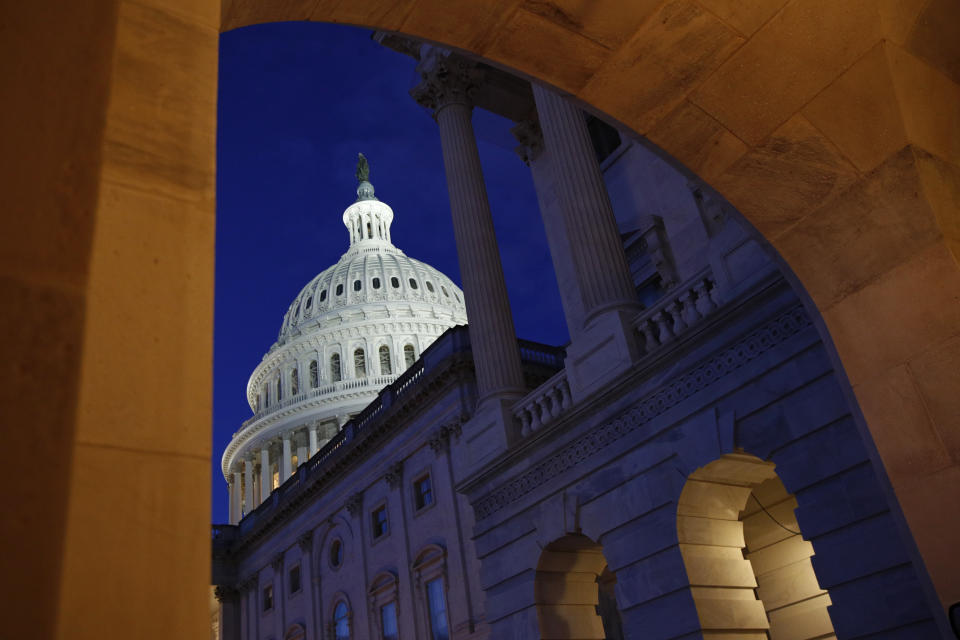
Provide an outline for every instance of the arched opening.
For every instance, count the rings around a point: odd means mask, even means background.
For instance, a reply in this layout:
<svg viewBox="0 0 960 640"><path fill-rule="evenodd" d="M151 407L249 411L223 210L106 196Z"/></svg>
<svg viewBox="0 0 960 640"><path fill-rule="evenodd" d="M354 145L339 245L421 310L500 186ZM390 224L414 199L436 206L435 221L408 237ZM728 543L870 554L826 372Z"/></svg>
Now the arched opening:
<svg viewBox="0 0 960 640"><path fill-rule="evenodd" d="M333 617L331 623L331 634L337 640L350 640L351 636L350 611L345 601L340 599L334 607L333 612Z"/></svg>
<svg viewBox="0 0 960 640"><path fill-rule="evenodd" d="M294 396L298 395L300 391L299 386L299 376L298 369L295 367L290 370L291 390L291 395Z"/></svg>
<svg viewBox="0 0 960 640"><path fill-rule="evenodd" d="M289 628L284 636L284 640L306 640L306 634L305 630L303 626L299 624L294 624Z"/></svg>
<svg viewBox="0 0 960 640"><path fill-rule="evenodd" d="M340 355L337 353L333 353L330 358L330 369L331 381L336 382L341 381L342 377Z"/></svg>
<svg viewBox="0 0 960 640"><path fill-rule="evenodd" d="M318 364L316 360L311 360L309 367L309 374L310 388L312 389L318 387L319 380L318 375Z"/></svg>
<svg viewBox="0 0 960 640"><path fill-rule="evenodd" d="M690 474L679 499L677 522L678 539L703 633L735 634L737 638L763 640L833 638L833 628L827 609L831 602L828 592L820 588L810 559L814 554L812 544L804 539L794 514L797 503L778 477L772 464L750 455L728 454Z"/></svg>
<svg viewBox="0 0 960 640"><path fill-rule="evenodd" d="M365 353L362 348L356 348L353 355L354 363L354 373L356 378L366 377L367 371Z"/></svg>
<svg viewBox="0 0 960 640"><path fill-rule="evenodd" d="M624 636L615 594L616 576L608 569L601 545L582 535L567 535L545 546L538 562L534 587L540 638L544 640L599 639L612 640L623 640Z"/></svg>
<svg viewBox="0 0 960 640"><path fill-rule="evenodd" d="M414 347L410 344L406 344L403 348L405 367L406 369L413 365L416 360L416 356Z"/></svg>
<svg viewBox="0 0 960 640"><path fill-rule="evenodd" d="M379 355L380 371L381 375L388 375L392 374L392 366L390 349L388 345L381 345L379 348Z"/></svg>

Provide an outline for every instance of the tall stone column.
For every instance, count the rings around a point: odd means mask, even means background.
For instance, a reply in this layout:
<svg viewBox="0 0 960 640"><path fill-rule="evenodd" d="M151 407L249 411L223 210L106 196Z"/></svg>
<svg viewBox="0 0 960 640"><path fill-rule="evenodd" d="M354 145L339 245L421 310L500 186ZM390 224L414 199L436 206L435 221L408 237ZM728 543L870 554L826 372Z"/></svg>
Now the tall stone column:
<svg viewBox="0 0 960 640"><path fill-rule="evenodd" d="M279 480L280 484L284 483L292 474L291 464L292 462L292 447L291 442L292 432L285 432L282 436L282 447L281 458L279 468Z"/></svg>
<svg viewBox="0 0 960 640"><path fill-rule="evenodd" d="M260 488L261 492L261 503L268 499L272 488L272 482L269 450L270 446L269 443L265 443L260 452L261 460Z"/></svg>
<svg viewBox="0 0 960 640"><path fill-rule="evenodd" d="M557 225L562 227L566 239L551 242L551 253L558 252L572 265L576 294L582 305L583 316L580 327L570 329L572 339L566 363L570 388L575 400L608 383L629 369L638 357L636 334L631 321L641 308L632 283L615 218L582 112L568 101L545 87L533 83L533 91L546 151L550 154L550 163L559 206L542 212L549 218L559 215Z"/></svg>
<svg viewBox="0 0 960 640"><path fill-rule="evenodd" d="M568 233L559 209L559 200L554 182L555 176L550 165L550 153L545 150L542 133L536 118L519 122L511 131L520 144L515 151L530 169L538 204L543 222L570 338L575 341L582 331L584 323L584 308L576 282L576 273L570 258L571 250L568 245L572 239Z"/></svg>
<svg viewBox="0 0 960 640"><path fill-rule="evenodd" d="M242 514L242 473L236 470L232 475L232 480L230 484L230 524L236 524L240 521Z"/></svg>
<svg viewBox="0 0 960 640"><path fill-rule="evenodd" d="M252 454L244 460L244 485L243 508L244 514L250 513L254 507L254 476L253 472L255 464L255 458Z"/></svg>
<svg viewBox="0 0 960 640"><path fill-rule="evenodd" d="M508 407L525 393L521 361L479 156L471 120L472 107L469 98L472 88L483 79L473 64L455 55L426 47L417 68L424 81L410 92L415 100L432 111L439 128L456 244L466 303L469 331L477 381L479 405L468 438L473 443L465 467L475 468L502 452L509 445L514 433L513 420Z"/></svg>
<svg viewBox="0 0 960 640"><path fill-rule="evenodd" d="M310 424L308 428L309 436L309 456L311 457L317 453L319 449L318 434L319 425L315 424Z"/></svg>

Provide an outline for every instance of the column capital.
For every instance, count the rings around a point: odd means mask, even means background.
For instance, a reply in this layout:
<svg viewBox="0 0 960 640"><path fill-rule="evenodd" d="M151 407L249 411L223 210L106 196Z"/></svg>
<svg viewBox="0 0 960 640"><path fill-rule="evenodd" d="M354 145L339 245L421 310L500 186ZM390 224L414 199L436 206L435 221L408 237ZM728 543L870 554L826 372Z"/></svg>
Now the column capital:
<svg viewBox="0 0 960 640"><path fill-rule="evenodd" d="M402 482L403 464L403 460L399 460L388 467L384 477L389 486L394 489L398 488Z"/></svg>
<svg viewBox="0 0 960 640"><path fill-rule="evenodd" d="M484 74L477 64L458 55L432 48L421 59L416 69L423 81L410 91L411 97L420 105L436 113L450 104L462 104L472 108L472 96L476 89L484 80Z"/></svg>
<svg viewBox="0 0 960 640"><path fill-rule="evenodd" d="M239 594L239 590L233 586L223 585L216 585L214 593L218 602L222 603L229 600L231 601L236 599Z"/></svg>
<svg viewBox="0 0 960 640"><path fill-rule="evenodd" d="M537 120L531 118L520 122L509 130L519 144L514 150L524 163L529 166L533 162L540 156L544 149L543 135Z"/></svg>

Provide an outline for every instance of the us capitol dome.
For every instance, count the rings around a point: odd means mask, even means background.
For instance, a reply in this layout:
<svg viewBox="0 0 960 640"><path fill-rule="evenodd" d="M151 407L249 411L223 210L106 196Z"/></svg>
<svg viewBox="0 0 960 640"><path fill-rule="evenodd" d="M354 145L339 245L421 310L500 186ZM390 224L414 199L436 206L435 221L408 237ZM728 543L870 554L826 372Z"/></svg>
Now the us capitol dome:
<svg viewBox="0 0 960 640"><path fill-rule="evenodd" d="M360 411L419 358L421 352L449 328L467 322L462 290L441 272L405 254L391 242L392 208L375 197L366 160L361 153L357 171L357 200L344 211L342 220L349 234L349 248L337 262L312 279L288 306L276 341L252 373L247 384L247 400L254 413L233 436L222 458L222 471L232 490L231 500L242 501L244 514L251 510L340 430L350 417Z"/></svg>

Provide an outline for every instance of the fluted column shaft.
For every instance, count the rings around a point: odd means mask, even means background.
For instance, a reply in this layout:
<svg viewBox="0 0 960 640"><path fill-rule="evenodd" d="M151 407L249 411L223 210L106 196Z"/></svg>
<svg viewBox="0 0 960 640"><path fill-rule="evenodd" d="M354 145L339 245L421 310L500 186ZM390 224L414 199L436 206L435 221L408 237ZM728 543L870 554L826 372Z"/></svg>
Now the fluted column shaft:
<svg viewBox="0 0 960 640"><path fill-rule="evenodd" d="M267 500L271 492L272 486L271 471L269 451L269 445L265 445L260 451L261 461L260 490L261 488L261 503Z"/></svg>
<svg viewBox="0 0 960 640"><path fill-rule="evenodd" d="M534 83L533 91L545 146L548 151L559 197L559 210L569 240L565 244L575 271L579 293L584 309L583 321L585 325L598 315L610 309L630 309L639 307L611 204L593 148L583 115L574 105L551 90Z"/></svg>
<svg viewBox="0 0 960 640"><path fill-rule="evenodd" d="M309 456L311 457L317 453L319 449L318 438L318 425L311 425L308 427L309 437Z"/></svg>
<svg viewBox="0 0 960 640"><path fill-rule="evenodd" d="M491 396L522 392L524 387L521 364L511 312L471 118L471 109L467 104L455 102L442 107L435 113L440 133L459 263L464 288L470 338L477 378L478 394L481 401Z"/></svg>
<svg viewBox="0 0 960 640"><path fill-rule="evenodd" d="M253 472L254 464L254 459L252 456L244 461L244 485L243 508L244 513L250 513L254 507L254 494L253 490L254 480Z"/></svg>
<svg viewBox="0 0 960 640"><path fill-rule="evenodd" d="M292 456L291 433L288 432L282 435L282 450L279 473L280 483L281 484L286 481L292 474Z"/></svg>
<svg viewBox="0 0 960 640"><path fill-rule="evenodd" d="M230 524L234 524L238 523L242 515L242 473L236 470L232 475L232 481L230 485Z"/></svg>

